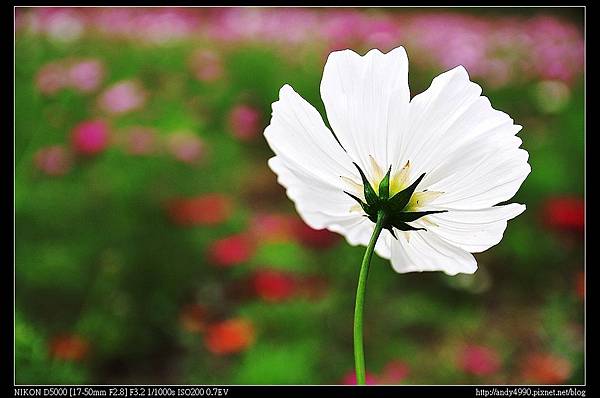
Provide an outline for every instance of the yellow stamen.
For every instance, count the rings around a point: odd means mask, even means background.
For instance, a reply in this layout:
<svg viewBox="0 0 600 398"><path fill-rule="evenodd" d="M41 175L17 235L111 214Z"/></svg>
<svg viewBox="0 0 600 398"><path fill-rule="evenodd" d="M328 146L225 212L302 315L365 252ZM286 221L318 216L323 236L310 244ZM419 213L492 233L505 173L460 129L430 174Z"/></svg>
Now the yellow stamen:
<svg viewBox="0 0 600 398"><path fill-rule="evenodd" d="M370 155L369 156L371 165L373 182L372 180L372 183L373 187L377 194L378 194L378 190L380 181L384 178L385 174L379 165L374 158Z"/></svg>
<svg viewBox="0 0 600 398"><path fill-rule="evenodd" d="M424 191L418 192L413 193L407 206L407 210L413 211L422 208L441 196L445 192L433 191Z"/></svg>
<svg viewBox="0 0 600 398"><path fill-rule="evenodd" d="M349 212L355 212L362 213L363 211L361 206L357 203L350 208Z"/></svg>
<svg viewBox="0 0 600 398"><path fill-rule="evenodd" d="M396 193L402 191L408 185L408 181L410 173L410 161L408 161L403 168L392 176L390 182L390 196L392 196Z"/></svg>
<svg viewBox="0 0 600 398"><path fill-rule="evenodd" d="M362 197L364 190L363 186L354 180L350 178L344 176L340 176L340 177L356 194L361 196Z"/></svg>

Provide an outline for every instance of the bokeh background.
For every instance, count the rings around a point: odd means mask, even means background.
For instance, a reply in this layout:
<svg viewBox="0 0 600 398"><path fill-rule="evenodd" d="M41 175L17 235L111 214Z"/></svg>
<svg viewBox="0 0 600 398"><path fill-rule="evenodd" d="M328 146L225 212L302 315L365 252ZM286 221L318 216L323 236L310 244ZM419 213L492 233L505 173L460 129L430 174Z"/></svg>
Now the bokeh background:
<svg viewBox="0 0 600 398"><path fill-rule="evenodd" d="M182 8L17 8L15 15L15 181L16 263L15 355L16 383L353 384L352 318L356 284L363 248L349 246L340 236L304 226L265 162L272 154L262 136L280 87L288 82L324 115L318 89L326 56L332 50L350 48L362 53L375 47L385 51L403 44L409 53L411 95L422 92L436 75L462 63L494 104L522 125L523 147L529 151L532 171L513 201L527 204L527 212L509 223L503 242L477 257L480 269L473 275L450 277L440 273L395 274L388 262L374 258L366 301L365 346L370 384L584 383L584 75L583 8L486 9Z"/></svg>

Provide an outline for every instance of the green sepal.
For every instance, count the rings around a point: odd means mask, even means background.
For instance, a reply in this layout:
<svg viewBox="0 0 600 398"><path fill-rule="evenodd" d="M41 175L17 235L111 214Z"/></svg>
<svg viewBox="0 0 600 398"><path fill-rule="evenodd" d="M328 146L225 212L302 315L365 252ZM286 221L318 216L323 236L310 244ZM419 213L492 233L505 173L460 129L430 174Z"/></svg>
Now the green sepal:
<svg viewBox="0 0 600 398"><path fill-rule="evenodd" d="M368 213L368 208L367 206L361 199L354 195L346 191L342 191L346 194L358 202L363 210L364 211Z"/></svg>
<svg viewBox="0 0 600 398"><path fill-rule="evenodd" d="M415 221L418 219L427 215L447 212L447 210L441 210L439 211L427 211L407 212L403 212L399 213L396 217L404 222L410 222Z"/></svg>
<svg viewBox="0 0 600 398"><path fill-rule="evenodd" d="M412 231L421 230L426 231L426 229L424 228L419 228L413 227L398 219L394 217L387 223L390 224L395 228L402 231Z"/></svg>
<svg viewBox="0 0 600 398"><path fill-rule="evenodd" d="M369 182L361 168L355 163L353 163L358 170L361 176L363 184L364 190L364 194L367 204L371 206L375 204L380 200L378 196L374 189Z"/></svg>
<svg viewBox="0 0 600 398"><path fill-rule="evenodd" d="M406 207L409 202L411 197L415 190L418 185L424 177L426 173L424 173L408 187L401 191L397 193L391 198L388 201L388 206L391 214L397 213L402 211Z"/></svg>
<svg viewBox="0 0 600 398"><path fill-rule="evenodd" d="M398 240L398 238L395 233L395 231L394 231L392 226L390 225L386 226L385 229L387 229L396 240Z"/></svg>
<svg viewBox="0 0 600 398"><path fill-rule="evenodd" d="M389 183L391 171L391 164L385 176L381 181L379 185L379 198L382 200L387 200L389 197Z"/></svg>

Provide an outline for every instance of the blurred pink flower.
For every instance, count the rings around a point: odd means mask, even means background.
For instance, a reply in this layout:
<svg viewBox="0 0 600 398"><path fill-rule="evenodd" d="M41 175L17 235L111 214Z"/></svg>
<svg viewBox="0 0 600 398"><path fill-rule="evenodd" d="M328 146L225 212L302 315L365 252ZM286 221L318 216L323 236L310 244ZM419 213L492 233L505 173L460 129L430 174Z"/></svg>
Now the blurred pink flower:
<svg viewBox="0 0 600 398"><path fill-rule="evenodd" d="M172 133L167 140L167 149L175 158L182 162L192 164L197 162L202 159L205 153L205 144L196 134L189 132L179 132L177 133Z"/></svg>
<svg viewBox="0 0 600 398"><path fill-rule="evenodd" d="M320 34L330 43L329 51L342 49L351 47L358 41L365 29L366 21L362 13L350 10L337 9L328 14L326 19L320 27Z"/></svg>
<svg viewBox="0 0 600 398"><path fill-rule="evenodd" d="M71 138L72 144L75 151L83 155L94 155L104 150L108 146L110 137L109 127L107 123L101 120L93 120L80 123L74 127Z"/></svg>
<svg viewBox="0 0 600 398"><path fill-rule="evenodd" d="M154 153L157 149L157 139L155 131L152 128L137 126L128 129L125 135L124 144L127 152L132 155L146 155Z"/></svg>
<svg viewBox="0 0 600 398"><path fill-rule="evenodd" d="M243 141L247 141L256 137L260 134L261 122L261 116L259 111L255 108L251 106L241 104L243 105L236 105L231 111L229 115L229 127L233 135L237 138Z"/></svg>
<svg viewBox="0 0 600 398"><path fill-rule="evenodd" d="M112 114L121 114L135 110L142 107L145 103L147 94L137 82L126 80L117 83L108 88L101 96L99 100L100 107L106 112Z"/></svg>
<svg viewBox="0 0 600 398"><path fill-rule="evenodd" d="M342 380L342 384L347 385L356 385L357 381L356 374L354 370L350 371L344 376ZM378 384L378 380L377 380L376 376L368 372L366 374L366 384L369 385L374 385Z"/></svg>
<svg viewBox="0 0 600 398"><path fill-rule="evenodd" d="M100 61L91 59L92 60L85 60L77 62L70 67L68 72L69 84L76 89L84 93L91 92L97 89L101 83L104 76L104 69L103 65Z"/></svg>
<svg viewBox="0 0 600 398"><path fill-rule="evenodd" d="M60 62L53 62L45 65L39 70L36 76L36 84L41 94L50 95L54 94L65 87L68 82L66 71L62 63Z"/></svg>
<svg viewBox="0 0 600 398"><path fill-rule="evenodd" d="M191 68L194 75L198 80L206 82L212 82L221 78L224 72L222 60L218 52L210 50L202 50L193 54L191 60Z"/></svg>
<svg viewBox="0 0 600 398"><path fill-rule="evenodd" d="M390 362L386 364L379 378L382 384L398 384L405 380L408 376L410 372L410 369L407 363L402 361L396 360Z"/></svg>
<svg viewBox="0 0 600 398"><path fill-rule="evenodd" d="M60 145L55 145L38 150L34 156L34 162L37 168L46 174L52 176L59 176L64 175L69 172L72 166L72 159L70 154L66 148Z"/></svg>
<svg viewBox="0 0 600 398"><path fill-rule="evenodd" d="M501 363L500 358L496 351L488 347L476 345L468 345L459 353L459 366L466 372L478 376L484 376L492 374L496 372L500 369Z"/></svg>
<svg viewBox="0 0 600 398"><path fill-rule="evenodd" d="M68 42L79 39L85 31L85 23L80 12L76 8L60 7L50 7L48 8L41 8L38 13L39 19L38 18L39 27L42 31L46 32L49 37L57 41Z"/></svg>

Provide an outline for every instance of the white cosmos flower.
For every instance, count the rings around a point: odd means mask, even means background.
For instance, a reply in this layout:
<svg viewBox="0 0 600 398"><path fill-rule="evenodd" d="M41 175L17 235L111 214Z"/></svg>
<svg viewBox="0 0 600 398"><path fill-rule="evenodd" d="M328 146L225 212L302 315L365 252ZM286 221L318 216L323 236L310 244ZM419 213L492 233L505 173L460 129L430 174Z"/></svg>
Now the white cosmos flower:
<svg viewBox="0 0 600 398"><path fill-rule="evenodd" d="M362 57L350 50L331 52L325 65L320 90L329 123L335 135L326 127L318 111L286 84L280 89L279 100L272 104L272 119L264 134L275 155L268 163L304 221L315 229L326 229L342 234L351 245L367 245L375 224L345 191L364 201L364 187L356 165L361 168L375 190L391 166L389 197L413 183L425 172L407 206L408 211L446 211L425 216L407 224L420 230L400 231L392 228L397 238L384 229L375 249L377 254L391 261L393 268L400 273L416 271L442 271L450 275L475 272L477 265L472 253L483 251L499 243L509 220L526 210L522 204L495 205L512 198L530 171L527 152L519 148L522 142L515 134L521 129L506 113L493 109L479 85L471 82L464 67L459 66L436 77L428 89L411 100L408 83L408 59L404 48L399 47L386 54L374 49Z"/></svg>

